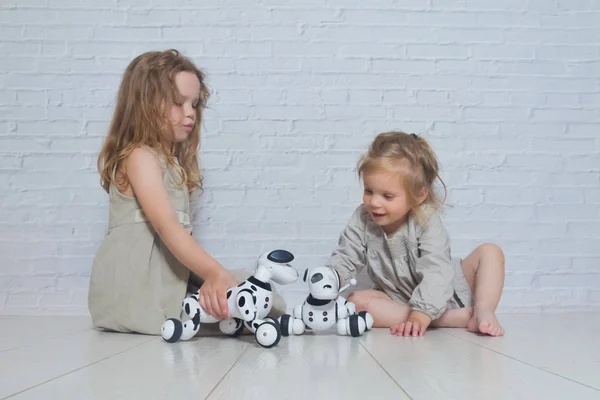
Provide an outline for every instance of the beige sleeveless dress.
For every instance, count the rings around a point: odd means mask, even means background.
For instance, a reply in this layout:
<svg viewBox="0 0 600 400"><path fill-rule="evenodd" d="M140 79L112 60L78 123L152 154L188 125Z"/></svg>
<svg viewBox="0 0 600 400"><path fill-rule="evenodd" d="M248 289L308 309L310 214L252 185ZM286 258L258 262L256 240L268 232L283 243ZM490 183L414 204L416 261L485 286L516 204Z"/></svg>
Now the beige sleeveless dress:
<svg viewBox="0 0 600 400"><path fill-rule="evenodd" d="M202 283L201 279L178 261L164 244L147 219L137 199L121 194L112 184L109 190L109 224L107 233L94 258L91 275L88 298L88 307L95 327L115 331L159 335L163 322L169 318L185 318L181 311L181 303L187 295L196 291ZM190 197L187 187L178 185L179 179L176 169L168 165L165 159L157 155L163 170L163 177L168 196L176 210L180 224L191 234L192 230L190 214ZM285 303L279 294L274 290L274 303L272 315L277 316L285 313ZM200 329L199 334L219 334L217 324L207 324ZM252 269L231 271L239 282L252 274ZM254 266L254 260L249 260L249 265Z"/></svg>

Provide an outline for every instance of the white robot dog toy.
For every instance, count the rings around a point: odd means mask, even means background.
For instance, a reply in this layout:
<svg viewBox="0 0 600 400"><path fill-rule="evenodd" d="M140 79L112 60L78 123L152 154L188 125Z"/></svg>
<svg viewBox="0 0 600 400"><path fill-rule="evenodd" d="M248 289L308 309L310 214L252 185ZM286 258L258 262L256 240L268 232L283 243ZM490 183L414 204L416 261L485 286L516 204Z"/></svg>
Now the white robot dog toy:
<svg viewBox="0 0 600 400"><path fill-rule="evenodd" d="M311 270L306 269L303 280L309 285L309 295L303 303L294 306L293 315L285 314L279 318L280 328L283 336L304 334L305 329L326 330L336 325L338 335L360 336L373 326L373 318L369 313L364 311L357 314L355 305L338 295L352 285L356 285L356 280L352 279L349 285L339 288L340 279L337 271L328 267L318 267Z"/></svg>
<svg viewBox="0 0 600 400"><path fill-rule="evenodd" d="M174 343L180 340L189 340L199 331L201 323L214 323L219 322L219 328L222 333L232 336L237 336L243 331L244 325L255 334L256 341L263 347L268 348L275 346L281 340L281 332L277 321L267 317L272 308L273 301L270 280L282 284L289 284L295 282L298 278L298 271L288 264L295 258L292 254L285 250L275 250L260 256L256 262L255 273L236 287L228 289L227 294L229 311L232 318L220 321L206 313L199 305L199 297L201 289L196 293L185 299L182 304L183 311L189 316L189 320L182 322L175 318L169 319L163 324L161 334L164 340L170 343Z"/></svg>

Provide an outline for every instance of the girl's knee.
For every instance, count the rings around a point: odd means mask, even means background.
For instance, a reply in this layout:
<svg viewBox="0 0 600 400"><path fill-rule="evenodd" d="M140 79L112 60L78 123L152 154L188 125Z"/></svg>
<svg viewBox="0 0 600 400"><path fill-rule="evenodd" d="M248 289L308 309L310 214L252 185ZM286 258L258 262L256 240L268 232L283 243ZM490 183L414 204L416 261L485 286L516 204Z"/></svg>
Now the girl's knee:
<svg viewBox="0 0 600 400"><path fill-rule="evenodd" d="M366 311L368 307L370 298L364 293L360 291L359 291L351 293L347 298L347 301L351 302L356 306L356 310L357 312Z"/></svg>
<svg viewBox="0 0 600 400"><path fill-rule="evenodd" d="M503 264L505 259L503 250L497 245L493 243L485 243L478 246L478 250L479 250L483 257L495 257L493 258L500 260Z"/></svg>

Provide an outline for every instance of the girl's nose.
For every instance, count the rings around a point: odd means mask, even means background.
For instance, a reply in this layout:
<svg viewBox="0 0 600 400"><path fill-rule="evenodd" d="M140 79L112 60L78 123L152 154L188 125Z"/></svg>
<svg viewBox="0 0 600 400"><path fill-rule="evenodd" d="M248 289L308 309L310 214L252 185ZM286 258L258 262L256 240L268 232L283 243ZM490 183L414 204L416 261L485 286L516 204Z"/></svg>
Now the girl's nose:
<svg viewBox="0 0 600 400"><path fill-rule="evenodd" d="M194 109L191 105L186 105L184 108L184 113L186 117L188 117L193 118L195 114Z"/></svg>

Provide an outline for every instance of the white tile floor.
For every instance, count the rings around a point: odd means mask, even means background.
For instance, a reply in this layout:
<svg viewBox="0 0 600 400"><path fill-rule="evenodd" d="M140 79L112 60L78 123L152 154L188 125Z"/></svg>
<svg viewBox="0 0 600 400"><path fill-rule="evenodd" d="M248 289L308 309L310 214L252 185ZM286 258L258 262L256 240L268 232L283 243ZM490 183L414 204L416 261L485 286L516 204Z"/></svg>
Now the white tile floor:
<svg viewBox="0 0 600 400"><path fill-rule="evenodd" d="M176 344L167 344L157 337L103 333L91 330L90 319L83 317L0 317L0 399L176 399L362 399L368 398L413 399L503 399L600 399L600 314L570 314L520 315L507 314L499 316L508 334L498 339L478 336L456 329L430 330L424 338L401 338L390 336L387 330L373 330L360 338L340 337L332 333L308 334L298 337L284 338L275 349L263 349L255 344L252 335L240 338L204 337Z"/></svg>

